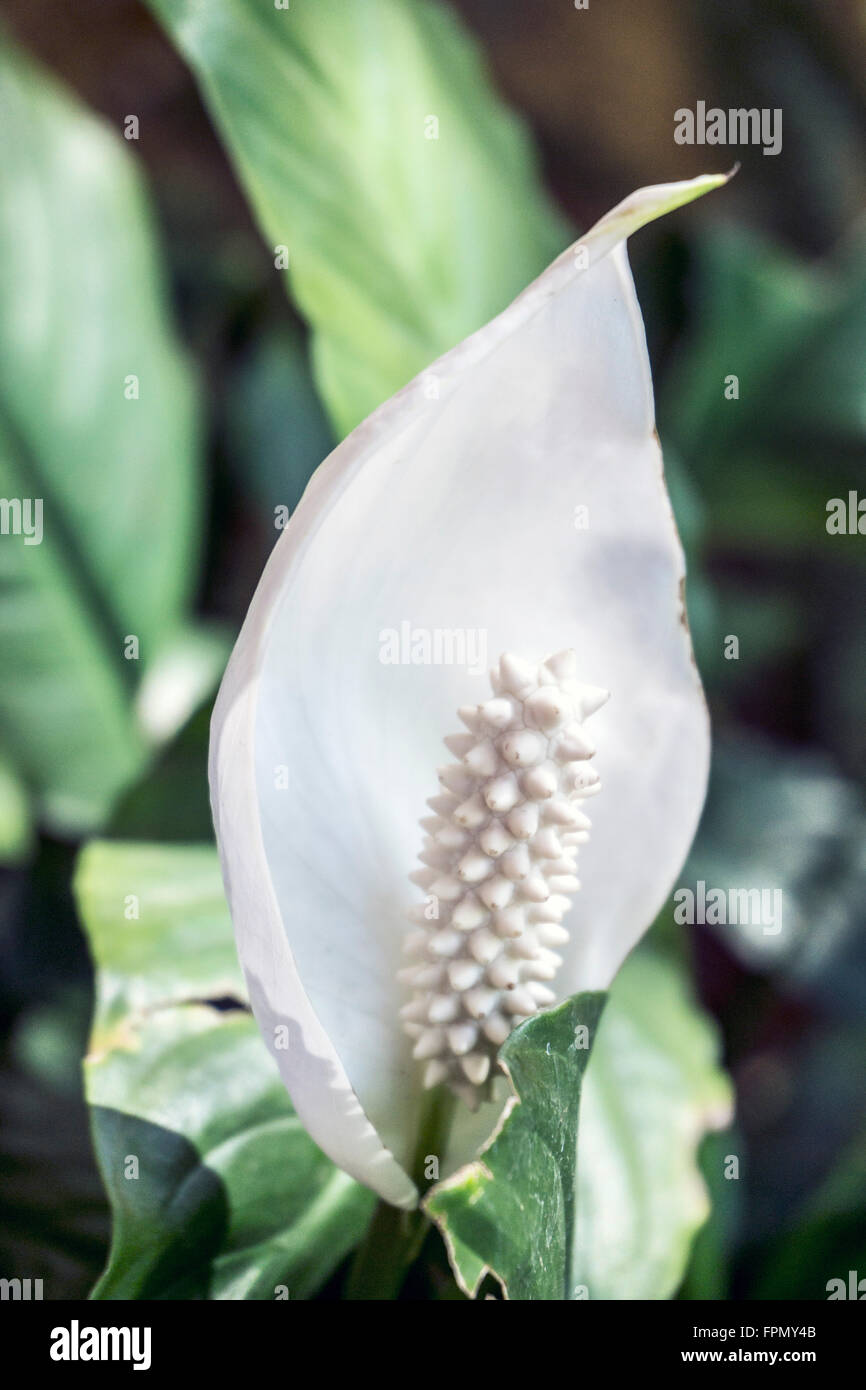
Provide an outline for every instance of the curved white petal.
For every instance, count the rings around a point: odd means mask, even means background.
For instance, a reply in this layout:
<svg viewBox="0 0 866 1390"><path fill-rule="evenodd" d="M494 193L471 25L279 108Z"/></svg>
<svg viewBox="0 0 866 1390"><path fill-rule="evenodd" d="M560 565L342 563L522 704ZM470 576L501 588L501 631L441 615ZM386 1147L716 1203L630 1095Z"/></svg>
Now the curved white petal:
<svg viewBox="0 0 866 1390"><path fill-rule="evenodd" d="M505 650L536 660L567 646L577 649L582 678L613 693L592 723L603 790L590 805L594 831L580 858L582 888L569 921L573 943L555 986L561 995L605 985L663 903L691 841L705 794L709 728L682 607L683 560L663 480L643 330L622 238L645 221L725 181L721 177L639 191L564 254L503 313L374 413L320 467L267 565L223 683L212 723L211 782L216 829L239 949L256 1014L304 1125L337 1163L398 1205L416 1198L408 1175L422 1091L397 1012L407 995L396 982L409 905L421 895L406 882L418 854L426 798L437 793L435 768L449 759L440 741L457 730L456 708L487 697L486 673L460 665L382 664L380 635L407 622L415 629L483 634L491 664ZM461 1120L448 1157L463 1161L470 1134L491 1126L484 1109Z"/></svg>

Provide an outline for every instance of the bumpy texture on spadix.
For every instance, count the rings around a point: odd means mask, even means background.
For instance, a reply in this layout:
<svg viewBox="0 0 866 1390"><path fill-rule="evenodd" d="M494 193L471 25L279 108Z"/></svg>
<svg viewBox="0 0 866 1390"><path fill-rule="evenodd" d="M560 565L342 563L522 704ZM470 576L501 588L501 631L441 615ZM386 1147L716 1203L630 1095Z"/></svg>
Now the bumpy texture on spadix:
<svg viewBox="0 0 866 1390"><path fill-rule="evenodd" d="M461 761L439 770L444 792L427 802L436 815L421 822L428 833L420 857L425 867L410 876L428 894L425 903L414 908L410 917L421 927L407 938L406 951L411 960L400 976L413 990L413 999L400 1010L407 1033L415 1040L413 1056L424 1065L425 1087L445 1083L473 1109L489 1095L491 1071L499 1047L516 1025L557 999L550 985L563 959L556 951L570 939L561 922L579 885L576 870L577 846L589 838L590 822L579 803L600 790L599 774L587 764L596 750L582 724L606 700L609 692L578 682L576 652L566 649L537 666L506 653L491 676L494 697L479 705L460 708L459 716L470 732L446 738L444 743Z"/></svg>

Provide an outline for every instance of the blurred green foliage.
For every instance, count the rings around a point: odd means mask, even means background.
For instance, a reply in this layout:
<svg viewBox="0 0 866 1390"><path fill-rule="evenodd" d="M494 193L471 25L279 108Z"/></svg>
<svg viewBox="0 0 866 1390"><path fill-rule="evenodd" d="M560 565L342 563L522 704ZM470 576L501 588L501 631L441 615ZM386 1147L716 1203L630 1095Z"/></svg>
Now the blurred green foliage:
<svg viewBox="0 0 866 1390"><path fill-rule="evenodd" d="M659 413L665 431L688 464L701 492L715 543L783 555L838 550L837 539L825 529L827 498L845 493L862 481L863 450L866 445L866 404L861 366L866 336L866 242L858 236L830 262L808 266L745 230L733 228L704 237L697 251L690 297L695 311L660 400ZM729 400L723 392L728 374L737 376L739 397ZM862 564L865 552L854 544L848 557Z"/></svg>
<svg viewBox="0 0 866 1390"><path fill-rule="evenodd" d="M163 274L140 176L122 141L6 41L0 54L4 154L0 167L0 493L7 498L42 499L44 536L40 545L9 537L0 548L0 638L4 653L4 677L0 685L0 728L4 753L32 791L41 820L61 833L79 833L103 822L113 798L144 764L148 737L132 703L142 670L150 670L185 621L196 584L201 487L198 413L190 373L169 322Z"/></svg>

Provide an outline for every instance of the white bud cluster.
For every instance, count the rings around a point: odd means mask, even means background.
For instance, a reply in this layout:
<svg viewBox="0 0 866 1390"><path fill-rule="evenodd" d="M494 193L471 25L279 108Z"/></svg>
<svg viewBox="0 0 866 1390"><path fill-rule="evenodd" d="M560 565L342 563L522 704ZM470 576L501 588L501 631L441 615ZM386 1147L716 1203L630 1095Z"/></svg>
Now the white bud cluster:
<svg viewBox="0 0 866 1390"><path fill-rule="evenodd" d="M609 692L578 682L575 651L565 650L535 666L506 653L491 676L494 697L481 705L461 708L459 716L469 732L445 739L446 746L460 761L438 771L444 792L427 802L435 814L421 822L427 834L420 857L424 867L410 877L429 897L410 914L418 927L405 941L410 964L399 973L412 991L412 1000L400 1011L407 1032L415 1041L413 1056L425 1063L424 1086L447 1083L473 1110L489 1092L491 1068L499 1048L516 1025L556 1000L550 985L563 958L556 951L569 940L562 921L580 884L576 875L577 845L587 840L591 823L578 804L601 789L598 774L587 764L595 749L582 724L607 698Z"/></svg>

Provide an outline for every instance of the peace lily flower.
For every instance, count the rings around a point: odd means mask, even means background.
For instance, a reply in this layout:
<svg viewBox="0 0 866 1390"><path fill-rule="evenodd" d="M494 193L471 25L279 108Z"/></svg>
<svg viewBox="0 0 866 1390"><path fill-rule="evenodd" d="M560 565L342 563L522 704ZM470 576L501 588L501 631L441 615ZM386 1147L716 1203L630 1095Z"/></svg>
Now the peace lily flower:
<svg viewBox="0 0 866 1390"><path fill-rule="evenodd" d="M413 1207L419 1198L411 1173L427 1088L448 1085L459 1094L440 1177L471 1157L493 1127L503 1100L490 1085L495 1048L518 1019L583 989L604 989L666 899L691 843L705 794L710 734L683 606L684 562L664 484L642 322L624 243L639 226L725 182L722 175L639 190L566 251L498 317L446 355L363 422L318 469L266 567L224 678L213 717L210 769L213 812L227 893L254 1013L304 1126L333 1161L396 1206ZM478 663L448 660L461 637L467 648L490 653L495 688ZM436 789L442 739L456 734L458 710L465 728ZM591 831L582 798L604 783L592 802Z"/></svg>

